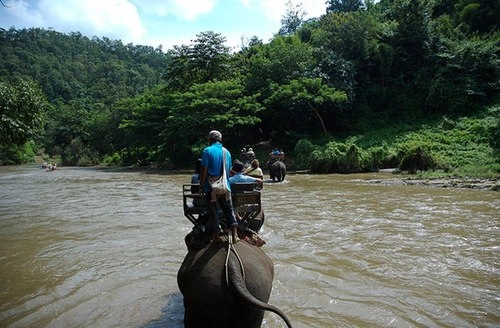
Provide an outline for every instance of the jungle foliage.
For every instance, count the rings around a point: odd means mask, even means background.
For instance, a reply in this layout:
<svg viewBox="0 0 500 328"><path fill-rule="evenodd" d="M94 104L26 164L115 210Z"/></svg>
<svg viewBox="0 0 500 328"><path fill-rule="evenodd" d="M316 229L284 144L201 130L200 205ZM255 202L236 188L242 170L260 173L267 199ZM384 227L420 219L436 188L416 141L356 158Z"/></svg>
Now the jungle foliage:
<svg viewBox="0 0 500 328"><path fill-rule="evenodd" d="M288 156L295 157L295 167L321 173L370 171L388 167L397 167L410 172L433 169L453 172L460 168L479 166L499 175L499 122L498 97L500 69L499 40L500 3L492 0L430 0L326 1L325 15L305 21L302 7L290 2L282 20L283 27L266 43L253 36L238 50L227 48L225 37L213 31L200 32L189 45L180 45L168 50L129 44L105 38L87 38L78 32L67 34L45 29L0 30L0 90L16 90L19 81L29 85L35 95L39 89L46 104L37 95L34 105L23 108L33 111L34 123L28 119L21 124L28 129L12 129L16 111L6 109L16 91L1 93L1 118L2 128L0 152L3 163L23 162L29 159L18 154L28 147L32 153L37 150L47 156L60 156L62 164L153 165L172 168L190 167L206 142L206 135L211 128L223 131L225 145L235 153L243 146L263 144L284 149Z"/></svg>
<svg viewBox="0 0 500 328"><path fill-rule="evenodd" d="M415 124L410 127L400 126L389 127L382 130L374 129L362 135L353 135L338 141L329 141L323 144L318 144L306 139L301 140L295 145L296 164L298 168L309 169L317 173L328 173L333 172L346 173L375 171L382 168L397 168L402 171L412 173L427 171L438 171L444 175L462 175L486 177L498 177L500 172L499 151L498 143L500 139L500 107L496 106L472 117L464 117L453 119L445 116L433 122L429 121L420 125Z"/></svg>

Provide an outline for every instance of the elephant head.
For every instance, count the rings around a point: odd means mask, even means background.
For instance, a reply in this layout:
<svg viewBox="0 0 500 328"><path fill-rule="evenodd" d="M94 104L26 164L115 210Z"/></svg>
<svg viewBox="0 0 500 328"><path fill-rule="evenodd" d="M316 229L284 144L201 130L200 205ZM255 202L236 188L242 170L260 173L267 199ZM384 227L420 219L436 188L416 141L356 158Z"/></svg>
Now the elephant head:
<svg viewBox="0 0 500 328"><path fill-rule="evenodd" d="M274 269L271 259L258 247L248 244L244 240L233 245L222 243L213 243L200 250L190 250L186 256L178 272L177 280L179 288L184 298L185 315L184 322L186 328L201 327L235 327L256 328L261 326L265 311L271 311L281 316L289 327L292 327L287 317L277 308L267 303L271 293Z"/></svg>

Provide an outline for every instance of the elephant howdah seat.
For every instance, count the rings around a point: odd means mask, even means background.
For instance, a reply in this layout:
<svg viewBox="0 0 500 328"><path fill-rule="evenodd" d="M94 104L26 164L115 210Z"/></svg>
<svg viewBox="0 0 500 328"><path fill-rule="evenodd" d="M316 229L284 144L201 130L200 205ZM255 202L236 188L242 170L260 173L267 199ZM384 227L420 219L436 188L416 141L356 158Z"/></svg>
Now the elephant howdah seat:
<svg viewBox="0 0 500 328"><path fill-rule="evenodd" d="M183 184L183 203L184 215L196 226L201 224L198 220L202 215L208 215L208 208L205 197L204 195L193 193L191 191L193 187L197 187L197 185L191 184Z"/></svg>
<svg viewBox="0 0 500 328"><path fill-rule="evenodd" d="M233 206L234 210L237 214L241 224L246 227L254 220L255 220L261 211L261 194L257 187L257 183L240 183L236 184L231 184L232 198Z"/></svg>
<svg viewBox="0 0 500 328"><path fill-rule="evenodd" d="M257 226L260 228L263 222L257 222L261 213L261 194L257 187L257 183L238 183L236 184L231 184L232 200L234 210L237 215L240 225L244 228ZM183 204L184 214L195 226L199 226L203 224L200 220L200 218L208 214L208 206L204 195L197 194L191 192L193 184L183 184Z"/></svg>

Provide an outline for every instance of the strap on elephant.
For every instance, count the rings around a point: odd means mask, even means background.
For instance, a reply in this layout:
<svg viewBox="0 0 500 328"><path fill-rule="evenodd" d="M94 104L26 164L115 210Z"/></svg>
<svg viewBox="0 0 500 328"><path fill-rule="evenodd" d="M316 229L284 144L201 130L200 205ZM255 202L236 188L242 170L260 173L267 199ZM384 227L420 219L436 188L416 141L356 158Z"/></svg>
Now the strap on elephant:
<svg viewBox="0 0 500 328"><path fill-rule="evenodd" d="M241 267L243 279L245 280L245 272L243 264L239 255L235 248L233 243L232 242L232 233L228 232L228 245L225 263L225 270L226 284L229 289L229 280L228 267L228 263L231 251L235 254Z"/></svg>

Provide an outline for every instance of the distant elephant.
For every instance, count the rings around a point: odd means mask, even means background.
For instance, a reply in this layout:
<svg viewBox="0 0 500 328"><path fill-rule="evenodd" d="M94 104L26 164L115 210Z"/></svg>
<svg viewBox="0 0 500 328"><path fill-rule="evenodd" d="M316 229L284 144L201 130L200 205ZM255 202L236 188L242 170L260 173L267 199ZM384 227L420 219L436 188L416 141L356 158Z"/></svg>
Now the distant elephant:
<svg viewBox="0 0 500 328"><path fill-rule="evenodd" d="M256 328L261 327L265 310L274 312L283 318L289 328L293 327L287 317L277 308L267 303L271 293L274 269L271 259L258 247L251 245L244 241L240 241L233 246L226 243L212 243L199 250L189 250L178 272L177 279L179 288L183 295L185 311L184 324L186 328L193 328L200 327L207 328L214 327L221 328L228 327Z"/></svg>
<svg viewBox="0 0 500 328"><path fill-rule="evenodd" d="M269 162L268 168L269 168L270 177L274 183L275 179L279 182L280 182L284 181L286 173L286 166L284 162L278 160L273 162Z"/></svg>

